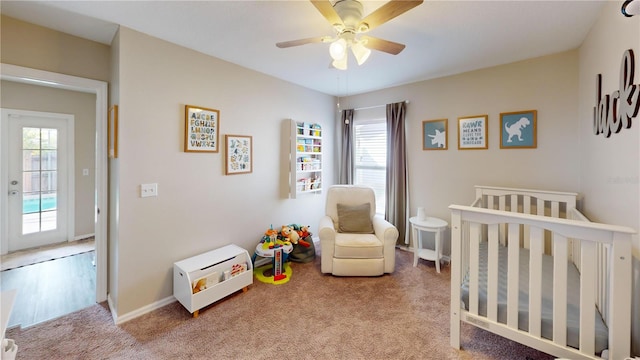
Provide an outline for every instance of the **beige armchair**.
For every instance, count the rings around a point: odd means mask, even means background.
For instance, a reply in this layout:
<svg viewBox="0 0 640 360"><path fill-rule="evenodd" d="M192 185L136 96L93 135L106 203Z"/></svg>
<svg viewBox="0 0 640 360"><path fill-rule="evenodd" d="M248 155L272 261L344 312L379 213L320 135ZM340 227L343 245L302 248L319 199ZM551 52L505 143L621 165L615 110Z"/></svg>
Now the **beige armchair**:
<svg viewBox="0 0 640 360"><path fill-rule="evenodd" d="M319 227L319 234L321 249L321 273L330 273L337 276L376 276L394 272L395 263L395 247L399 234L395 226L375 214L375 195L372 188L352 185L336 185L328 188L326 203L326 215L321 219Z"/></svg>

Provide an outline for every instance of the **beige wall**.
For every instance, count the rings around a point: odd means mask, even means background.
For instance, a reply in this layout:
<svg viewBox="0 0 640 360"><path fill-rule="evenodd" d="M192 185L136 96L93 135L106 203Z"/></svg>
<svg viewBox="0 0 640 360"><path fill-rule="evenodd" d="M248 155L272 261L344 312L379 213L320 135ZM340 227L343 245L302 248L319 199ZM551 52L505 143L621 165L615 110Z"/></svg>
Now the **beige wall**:
<svg viewBox="0 0 640 360"><path fill-rule="evenodd" d="M280 188L287 179L281 170L289 164L281 160L285 141L281 133L284 118L321 123L327 134L334 133L334 98L160 40L126 28L120 28L118 43L118 63L120 124L119 137L119 158L111 161L111 168L117 165L119 176L117 180L119 202L117 211L119 224L118 233L110 235L111 245L117 248L117 284L115 304L119 315L123 315L172 295L172 262L231 243L237 244L252 252L266 229L290 223L309 224L313 233L324 210L324 195L312 195L293 200L283 197ZM225 134L248 135L253 137L253 173L224 176L224 150L217 153L187 153L183 151L184 131L184 108L186 104L220 110L220 137L222 146ZM139 188L141 183L158 183L158 197L139 198ZM325 136L325 156L333 157L333 137ZM328 164L323 175L326 180L334 177L332 165Z"/></svg>
<svg viewBox="0 0 640 360"><path fill-rule="evenodd" d="M95 184L95 94L91 94L31 85L7 81L0 81L0 102L4 108L37 111L70 114L74 114L75 152L75 225L74 234L76 238L84 238L94 234ZM82 169L89 169L89 176L82 176Z"/></svg>
<svg viewBox="0 0 640 360"><path fill-rule="evenodd" d="M630 129L624 129L608 138L594 134L592 129L593 109L596 104L596 75L602 73L602 95L610 94L620 88L620 68L623 54L628 48L635 52L635 77L632 82L640 87L640 15L629 18L620 15L620 2L610 2L603 9L601 15L581 47L579 55L579 87L580 151L581 185L580 190L585 197L584 212L591 220L628 226L640 231L640 186L639 173L640 151L640 116L636 117ZM636 234L634 244L634 290L632 322L634 355L640 356L640 241Z"/></svg>
<svg viewBox="0 0 640 360"><path fill-rule="evenodd" d="M470 204L475 197L473 185L487 185L550 189L561 191L576 191L579 187L579 165L577 107L577 50L433 80L415 83L342 99L340 103L355 108L372 106L408 99L406 120L410 202L411 214L415 215L417 207L424 207L428 215L447 219L451 217L448 208L450 204ZM500 112L537 109L537 149L500 149ZM457 150L458 117L488 114L488 136L489 148L485 150ZM422 120L448 119L448 151L422 151Z"/></svg>
<svg viewBox="0 0 640 360"><path fill-rule="evenodd" d="M593 109L596 104L596 75L602 73L602 95L609 94L620 88L620 68L623 54L628 48L635 52L635 78L632 84L640 84L640 16L626 18L620 14L619 3L609 3L604 8L602 14L580 49L579 104L581 149L581 190L585 196L584 212L593 220L640 228L639 206L639 162L640 118L636 118L631 129L624 129L608 138L601 135L595 136L592 129L593 117ZM640 245L636 244L636 256L640 256Z"/></svg>
<svg viewBox="0 0 640 360"><path fill-rule="evenodd" d="M1 63L11 64L53 72L105 81L109 81L109 46L77 37L39 26L28 23L6 16L1 16L1 26L0 37L2 50L0 54Z"/></svg>

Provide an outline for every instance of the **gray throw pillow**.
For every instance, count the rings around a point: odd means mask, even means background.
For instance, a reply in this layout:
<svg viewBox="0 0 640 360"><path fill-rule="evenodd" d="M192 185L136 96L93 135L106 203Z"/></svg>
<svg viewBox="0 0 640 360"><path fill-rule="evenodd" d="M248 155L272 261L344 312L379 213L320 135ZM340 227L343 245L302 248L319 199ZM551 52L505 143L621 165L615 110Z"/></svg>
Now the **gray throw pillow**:
<svg viewBox="0 0 640 360"><path fill-rule="evenodd" d="M337 206L339 232L348 233L374 233L372 222L370 216L370 203L366 203L358 205L347 205L338 203Z"/></svg>

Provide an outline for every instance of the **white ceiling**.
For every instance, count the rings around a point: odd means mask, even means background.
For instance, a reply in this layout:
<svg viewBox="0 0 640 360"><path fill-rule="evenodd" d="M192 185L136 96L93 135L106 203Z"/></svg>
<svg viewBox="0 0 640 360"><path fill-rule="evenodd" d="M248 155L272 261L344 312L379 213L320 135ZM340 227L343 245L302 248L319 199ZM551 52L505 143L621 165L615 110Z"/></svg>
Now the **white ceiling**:
<svg viewBox="0 0 640 360"><path fill-rule="evenodd" d="M368 35L406 44L405 50L396 56L374 51L365 64L359 67L351 56L347 72L330 68L329 44L319 43L284 49L275 47L276 42L335 34L332 27L308 0L275 1L269 0L247 1L1 1L0 11L5 15L110 45L118 24L293 83L328 94L339 96L352 95L417 81L435 78L569 50L580 46L604 5L604 1L434 1L430 0L371 31ZM386 1L363 1L365 17Z"/></svg>

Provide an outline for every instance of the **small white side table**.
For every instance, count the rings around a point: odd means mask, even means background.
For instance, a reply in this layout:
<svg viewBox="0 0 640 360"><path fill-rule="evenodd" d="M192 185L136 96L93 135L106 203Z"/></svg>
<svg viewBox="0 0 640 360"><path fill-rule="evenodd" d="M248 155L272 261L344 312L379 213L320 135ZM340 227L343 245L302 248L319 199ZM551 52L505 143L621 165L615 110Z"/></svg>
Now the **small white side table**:
<svg viewBox="0 0 640 360"><path fill-rule="evenodd" d="M427 217L424 219L420 219L417 217L411 217L409 220L411 224L414 248L414 267L416 267L419 258L435 262L437 272L440 273L440 260L442 256L442 241L441 232L447 228L448 224L447 222L441 219L433 217ZM435 249L422 249L422 236L421 231L431 232L435 234Z"/></svg>

